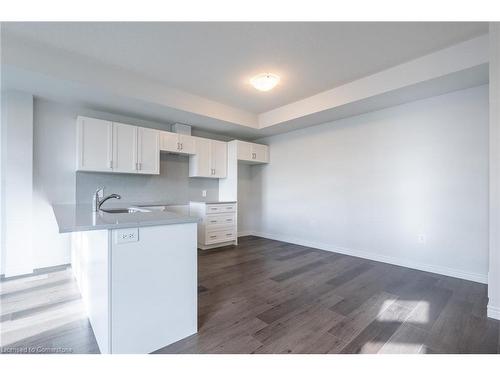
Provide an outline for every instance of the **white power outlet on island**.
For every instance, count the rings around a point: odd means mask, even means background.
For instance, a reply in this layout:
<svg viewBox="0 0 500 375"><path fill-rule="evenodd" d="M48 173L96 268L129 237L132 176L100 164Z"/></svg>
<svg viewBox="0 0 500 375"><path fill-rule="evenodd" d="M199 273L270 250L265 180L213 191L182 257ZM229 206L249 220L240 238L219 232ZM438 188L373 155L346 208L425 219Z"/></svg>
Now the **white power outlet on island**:
<svg viewBox="0 0 500 375"><path fill-rule="evenodd" d="M128 228L126 229L119 229L115 231L116 239L116 243L118 244L132 242L138 242L138 236L139 232L138 228Z"/></svg>
<svg viewBox="0 0 500 375"><path fill-rule="evenodd" d="M202 190L202 197L206 197L207 195L207 191L206 190Z"/></svg>

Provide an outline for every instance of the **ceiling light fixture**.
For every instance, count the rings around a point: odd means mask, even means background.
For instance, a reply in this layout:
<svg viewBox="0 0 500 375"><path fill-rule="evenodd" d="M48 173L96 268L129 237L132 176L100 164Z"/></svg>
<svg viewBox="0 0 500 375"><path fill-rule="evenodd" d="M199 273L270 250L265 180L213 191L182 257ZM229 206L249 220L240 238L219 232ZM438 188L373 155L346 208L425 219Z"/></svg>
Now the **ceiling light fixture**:
<svg viewBox="0 0 500 375"><path fill-rule="evenodd" d="M280 79L280 77L274 74L270 73L262 73L257 75L250 79L250 82L254 88L260 91L268 91L272 89L279 83Z"/></svg>

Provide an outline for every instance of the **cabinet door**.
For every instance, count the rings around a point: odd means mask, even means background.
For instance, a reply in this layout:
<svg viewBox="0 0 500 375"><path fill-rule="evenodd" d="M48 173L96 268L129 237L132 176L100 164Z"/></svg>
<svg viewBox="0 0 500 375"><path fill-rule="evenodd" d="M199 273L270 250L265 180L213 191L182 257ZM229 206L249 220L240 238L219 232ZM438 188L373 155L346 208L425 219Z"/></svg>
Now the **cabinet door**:
<svg viewBox="0 0 500 375"><path fill-rule="evenodd" d="M77 170L107 172L112 170L112 122L84 117L79 117L77 123L77 159L78 161Z"/></svg>
<svg viewBox="0 0 500 375"><path fill-rule="evenodd" d="M269 162L269 148L267 145L253 144L252 145L252 160L256 162L267 163Z"/></svg>
<svg viewBox="0 0 500 375"><path fill-rule="evenodd" d="M179 146L179 139L178 134L175 133L162 131L161 133L160 131L160 150L163 151L174 152L178 152L180 147Z"/></svg>
<svg viewBox="0 0 500 375"><path fill-rule="evenodd" d="M137 173L146 174L159 174L159 161L160 157L159 144L159 133L157 130L145 128L138 128L137 156Z"/></svg>
<svg viewBox="0 0 500 375"><path fill-rule="evenodd" d="M215 141L211 140L211 158L212 166L211 164L212 172L212 176L218 178L225 178L227 175L227 142Z"/></svg>
<svg viewBox="0 0 500 375"><path fill-rule="evenodd" d="M212 173L211 160L211 141L207 139L196 137L192 137L195 138L195 155L190 156L189 163L189 177L213 177Z"/></svg>
<svg viewBox="0 0 500 375"><path fill-rule="evenodd" d="M240 160L251 161L252 159L252 144L247 142L239 141L237 141L237 159Z"/></svg>
<svg viewBox="0 0 500 375"><path fill-rule="evenodd" d="M119 123L113 123L113 157L112 164L114 172L129 173L137 173L137 127Z"/></svg>
<svg viewBox="0 0 500 375"><path fill-rule="evenodd" d="M195 137L189 136L190 135L179 134L179 136L180 152L186 154L195 154L196 147L195 142Z"/></svg>

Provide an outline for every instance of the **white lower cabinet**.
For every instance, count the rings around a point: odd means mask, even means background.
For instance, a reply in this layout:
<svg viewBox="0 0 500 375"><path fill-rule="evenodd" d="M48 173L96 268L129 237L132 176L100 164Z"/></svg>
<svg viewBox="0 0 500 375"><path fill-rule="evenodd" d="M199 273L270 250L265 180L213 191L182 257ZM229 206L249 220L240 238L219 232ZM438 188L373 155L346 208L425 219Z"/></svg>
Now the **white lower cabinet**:
<svg viewBox="0 0 500 375"><path fill-rule="evenodd" d="M202 249L206 249L233 244L237 244L237 202L220 202L216 203L196 202L190 202L190 215L202 219L198 226L198 247Z"/></svg>
<svg viewBox="0 0 500 375"><path fill-rule="evenodd" d="M224 178L227 176L227 143L225 142L196 137L193 137L195 141L196 154L190 156L189 165L189 177Z"/></svg>

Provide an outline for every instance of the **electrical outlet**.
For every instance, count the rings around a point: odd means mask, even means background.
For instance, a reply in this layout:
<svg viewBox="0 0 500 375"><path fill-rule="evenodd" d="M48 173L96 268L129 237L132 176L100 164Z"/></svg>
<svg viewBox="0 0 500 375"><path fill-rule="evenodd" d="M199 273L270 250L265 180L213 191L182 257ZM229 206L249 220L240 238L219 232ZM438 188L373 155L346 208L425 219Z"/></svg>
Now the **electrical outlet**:
<svg viewBox="0 0 500 375"><path fill-rule="evenodd" d="M202 190L202 197L206 197L207 195L207 191L206 190Z"/></svg>
<svg viewBox="0 0 500 375"><path fill-rule="evenodd" d="M138 240L138 228L128 228L126 229L119 229L115 231L116 237L116 243L120 243L137 242Z"/></svg>
<svg viewBox="0 0 500 375"><path fill-rule="evenodd" d="M418 243L423 244L427 243L426 242L426 235L424 234L419 234L418 237Z"/></svg>

